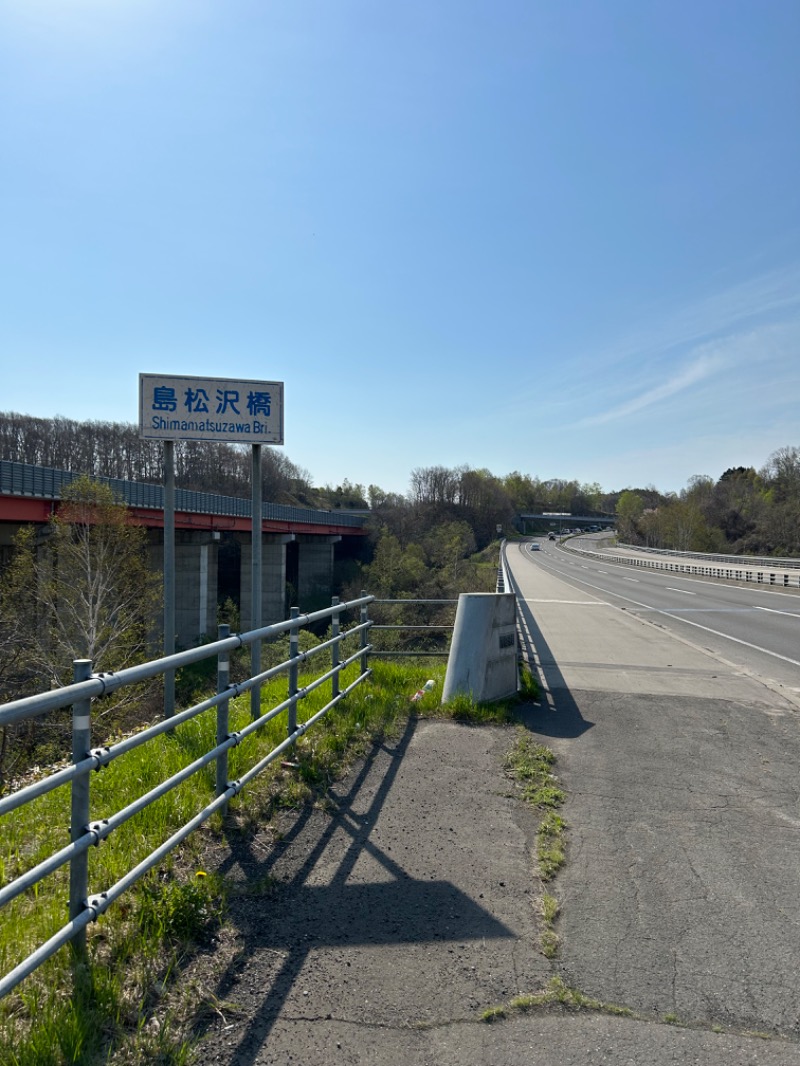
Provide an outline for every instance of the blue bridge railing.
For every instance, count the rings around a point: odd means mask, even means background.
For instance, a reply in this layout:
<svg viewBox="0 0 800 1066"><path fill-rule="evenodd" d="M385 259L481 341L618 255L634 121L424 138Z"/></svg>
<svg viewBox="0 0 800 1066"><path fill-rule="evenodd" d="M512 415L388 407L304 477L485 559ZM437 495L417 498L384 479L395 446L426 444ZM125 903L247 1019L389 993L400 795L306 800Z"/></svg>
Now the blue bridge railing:
<svg viewBox="0 0 800 1066"><path fill-rule="evenodd" d="M64 488L81 475L77 473L4 460L0 460L0 495L27 496L55 500L60 499ZM262 519L269 520L324 525L363 527L366 520L364 516L350 514L345 511L315 509L265 502L262 506ZM182 512L244 517L251 515L251 501L217 494L176 489L175 509ZM94 477L91 479L108 485L128 506L164 510L164 486L103 477Z"/></svg>

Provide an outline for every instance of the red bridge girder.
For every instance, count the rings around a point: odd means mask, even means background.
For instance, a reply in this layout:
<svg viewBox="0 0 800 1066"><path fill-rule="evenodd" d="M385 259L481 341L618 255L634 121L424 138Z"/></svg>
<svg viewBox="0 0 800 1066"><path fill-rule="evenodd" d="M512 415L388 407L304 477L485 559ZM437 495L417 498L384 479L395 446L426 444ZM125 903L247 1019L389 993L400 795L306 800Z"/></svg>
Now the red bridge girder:
<svg viewBox="0 0 800 1066"><path fill-rule="evenodd" d="M0 495L0 522L46 524L53 513L57 512L60 504L57 500L6 495ZM251 521L250 517L175 511L175 529L229 532L251 532ZM262 519L262 531L266 533L302 533L320 535L365 535L367 531L362 527L338 525L332 515L331 524L309 523L293 520ZM164 529L164 511L126 505L132 524Z"/></svg>

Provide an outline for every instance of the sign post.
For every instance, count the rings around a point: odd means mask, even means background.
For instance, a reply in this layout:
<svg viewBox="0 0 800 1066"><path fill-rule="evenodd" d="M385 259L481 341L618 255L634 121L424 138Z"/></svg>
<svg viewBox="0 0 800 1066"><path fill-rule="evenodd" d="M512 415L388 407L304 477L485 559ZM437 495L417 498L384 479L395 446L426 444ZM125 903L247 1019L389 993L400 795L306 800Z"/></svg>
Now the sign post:
<svg viewBox="0 0 800 1066"><path fill-rule="evenodd" d="M262 444L284 444L283 382L139 374L140 437L164 441L164 655L175 651L175 532L174 442L192 440L250 444L252 448L252 475L251 628L256 629L262 626ZM165 717L174 714L174 671L165 676ZM260 643L251 645L251 664L254 674L260 672ZM260 688L251 690L251 716L257 718L260 708Z"/></svg>
<svg viewBox="0 0 800 1066"><path fill-rule="evenodd" d="M252 520L251 586L251 629L261 629L262 621L262 455L261 445L252 445L252 469L251 480L252 502L251 508ZM251 645L251 677L260 673L261 655L261 641L254 641ZM253 721L260 716L260 686L254 686L250 693L251 717Z"/></svg>
<svg viewBox="0 0 800 1066"><path fill-rule="evenodd" d="M175 482L174 441L164 441L164 536L163 561L164 577L163 594L164 598L163 621L164 628L163 641L163 652L165 656L175 653L176 618L175 613ZM164 717L173 717L175 709L175 670L169 670L164 672Z"/></svg>

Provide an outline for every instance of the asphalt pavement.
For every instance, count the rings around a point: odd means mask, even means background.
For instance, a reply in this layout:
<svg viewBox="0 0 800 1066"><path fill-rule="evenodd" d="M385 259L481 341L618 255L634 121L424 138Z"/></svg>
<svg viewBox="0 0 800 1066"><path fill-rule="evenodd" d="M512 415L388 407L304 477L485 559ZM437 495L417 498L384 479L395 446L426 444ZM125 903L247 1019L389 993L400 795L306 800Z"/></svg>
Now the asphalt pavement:
<svg viewBox="0 0 800 1066"><path fill-rule="evenodd" d="M542 699L523 708L519 726L482 728L412 717L401 736L376 746L348 779L331 791L325 808L285 814L281 824L232 841L218 862L232 886L231 919L214 958L187 975L216 1006L201 1023L196 1061L237 1066L272 1063L565 1065L570 1064L800 1064L800 1002L798 995L800 864L800 732L797 706L752 676L548 573L512 550L511 560L525 619L524 646L543 682ZM568 825L568 861L547 889L559 900L559 951L552 960L541 953L541 885L534 867L536 815L523 804L501 766L520 728L553 747L567 798L563 813ZM552 986L553 980L627 1015L549 1005L487 1024L483 1012Z"/></svg>

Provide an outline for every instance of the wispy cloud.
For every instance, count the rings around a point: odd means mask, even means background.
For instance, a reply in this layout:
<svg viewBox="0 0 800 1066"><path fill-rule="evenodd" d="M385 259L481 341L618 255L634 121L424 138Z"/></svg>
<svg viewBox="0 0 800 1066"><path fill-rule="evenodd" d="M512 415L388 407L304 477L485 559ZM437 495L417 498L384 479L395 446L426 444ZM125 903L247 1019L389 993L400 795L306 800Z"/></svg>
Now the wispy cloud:
<svg viewBox="0 0 800 1066"><path fill-rule="evenodd" d="M635 358L658 358L676 349L689 347L753 328L757 323L795 317L800 309L800 265L795 263L790 266L753 277L666 313L659 313L630 334L591 353L591 358L606 367Z"/></svg>
<svg viewBox="0 0 800 1066"><path fill-rule="evenodd" d="M588 426L608 423L627 417L666 400L706 379L723 367L724 361L721 356L714 354L702 354L685 367L680 372L618 405L607 410L590 416L581 420L577 425Z"/></svg>
<svg viewBox="0 0 800 1066"><path fill-rule="evenodd" d="M800 336L800 263L751 278L664 313L654 314L626 335L576 356L571 373L576 386L553 405L567 409L581 407L595 412L576 424L587 427L616 421L658 405L697 384L724 366L726 381L737 368L768 361L777 374L779 364L796 361Z"/></svg>

